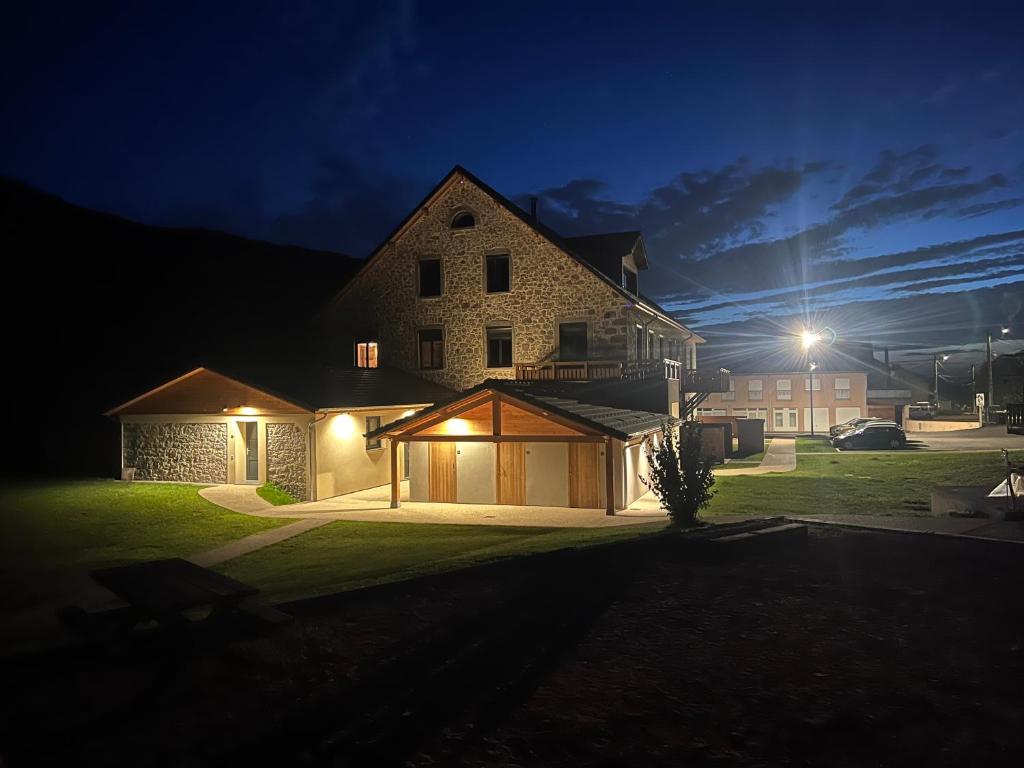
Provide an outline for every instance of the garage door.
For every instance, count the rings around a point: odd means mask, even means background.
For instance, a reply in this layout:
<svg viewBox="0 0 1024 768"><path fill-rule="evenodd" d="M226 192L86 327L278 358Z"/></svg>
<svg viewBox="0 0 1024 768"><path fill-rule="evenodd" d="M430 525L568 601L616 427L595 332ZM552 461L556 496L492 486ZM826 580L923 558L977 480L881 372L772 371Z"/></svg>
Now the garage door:
<svg viewBox="0 0 1024 768"><path fill-rule="evenodd" d="M858 407L836 407L836 423L841 424L855 418L860 418L861 414L861 409Z"/></svg>
<svg viewBox="0 0 1024 768"><path fill-rule="evenodd" d="M526 503L526 444L521 442L498 443L497 496L497 504L522 505Z"/></svg>
<svg viewBox="0 0 1024 768"><path fill-rule="evenodd" d="M569 506L577 508L603 508L604 502L602 477L603 459L603 446L595 443L569 443Z"/></svg>

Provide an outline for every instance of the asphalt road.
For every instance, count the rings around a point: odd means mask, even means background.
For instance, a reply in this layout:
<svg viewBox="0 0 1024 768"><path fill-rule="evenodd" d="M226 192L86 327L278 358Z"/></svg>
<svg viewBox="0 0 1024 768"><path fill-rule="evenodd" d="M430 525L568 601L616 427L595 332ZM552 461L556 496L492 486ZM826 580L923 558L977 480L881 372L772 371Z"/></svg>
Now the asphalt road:
<svg viewBox="0 0 1024 768"><path fill-rule="evenodd" d="M953 432L937 432L933 433L923 432L908 432L908 447L929 450L954 451L995 450L1005 448L1015 450L1024 450L1024 435L1007 434L1005 425L994 425L974 429L960 430Z"/></svg>

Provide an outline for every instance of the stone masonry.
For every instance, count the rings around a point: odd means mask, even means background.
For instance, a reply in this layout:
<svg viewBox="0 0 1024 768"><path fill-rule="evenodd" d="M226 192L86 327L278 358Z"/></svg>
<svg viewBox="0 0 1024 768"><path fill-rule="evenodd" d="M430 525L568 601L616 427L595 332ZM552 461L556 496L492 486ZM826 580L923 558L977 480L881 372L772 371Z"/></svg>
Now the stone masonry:
<svg viewBox="0 0 1024 768"><path fill-rule="evenodd" d="M347 292L336 302L329 320L339 329L354 329L361 340L378 340L381 361L455 389L465 389L489 378L512 378L514 368L486 368L486 328L492 325L511 325L513 332L513 362L533 362L557 359L559 323L585 321L588 325L588 357L592 360L629 360L634 356L633 329L641 317L628 299L532 229L461 175L372 265L357 276ZM444 329L445 367L440 370L418 370L417 329L439 327ZM485 290L485 256L508 252L511 260L511 292L489 295ZM433 257L442 259L443 296L436 298L417 297L417 261ZM477 226L466 230L451 230L450 223L455 213L468 210L475 216ZM654 327L668 338L682 340L684 334L658 321Z"/></svg>
<svg viewBox="0 0 1024 768"><path fill-rule="evenodd" d="M267 480L288 492L299 500L307 500L307 446L305 430L294 423L267 423L266 431Z"/></svg>
<svg viewBox="0 0 1024 768"><path fill-rule="evenodd" d="M123 428L123 444L124 466L136 468L136 479L207 483L227 483L228 464L227 451L227 426L222 424L176 423L124 423Z"/></svg>

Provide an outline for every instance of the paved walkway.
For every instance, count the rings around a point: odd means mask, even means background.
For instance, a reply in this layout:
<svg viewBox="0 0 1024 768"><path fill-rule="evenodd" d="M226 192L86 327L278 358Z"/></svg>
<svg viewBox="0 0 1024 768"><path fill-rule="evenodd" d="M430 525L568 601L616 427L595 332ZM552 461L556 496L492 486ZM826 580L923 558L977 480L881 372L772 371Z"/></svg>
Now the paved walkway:
<svg viewBox="0 0 1024 768"><path fill-rule="evenodd" d="M307 531L327 524L332 521L328 519L307 518L276 528L251 535L211 550L193 555L186 559L205 568L230 560L291 538Z"/></svg>
<svg viewBox="0 0 1024 768"><path fill-rule="evenodd" d="M795 439L777 437L772 439L761 463L755 467L740 467L730 468L728 463L721 467L715 469L715 476L759 475L760 474L789 472L796 469Z"/></svg>

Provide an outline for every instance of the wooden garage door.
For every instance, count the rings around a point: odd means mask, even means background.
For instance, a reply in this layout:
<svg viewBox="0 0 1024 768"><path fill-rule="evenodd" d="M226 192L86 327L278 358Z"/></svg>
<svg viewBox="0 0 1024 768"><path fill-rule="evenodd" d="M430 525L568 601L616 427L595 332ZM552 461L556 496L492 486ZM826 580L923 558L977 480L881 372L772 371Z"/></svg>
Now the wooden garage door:
<svg viewBox="0 0 1024 768"><path fill-rule="evenodd" d="M429 501L434 502L457 502L456 443L442 442L430 442L429 447Z"/></svg>
<svg viewBox="0 0 1024 768"><path fill-rule="evenodd" d="M525 504L526 488L526 444L521 442L498 443L497 482L497 504L521 505Z"/></svg>
<svg viewBox="0 0 1024 768"><path fill-rule="evenodd" d="M595 443L569 443L569 506L579 508L602 508L604 504L604 497L601 479L602 446Z"/></svg>

